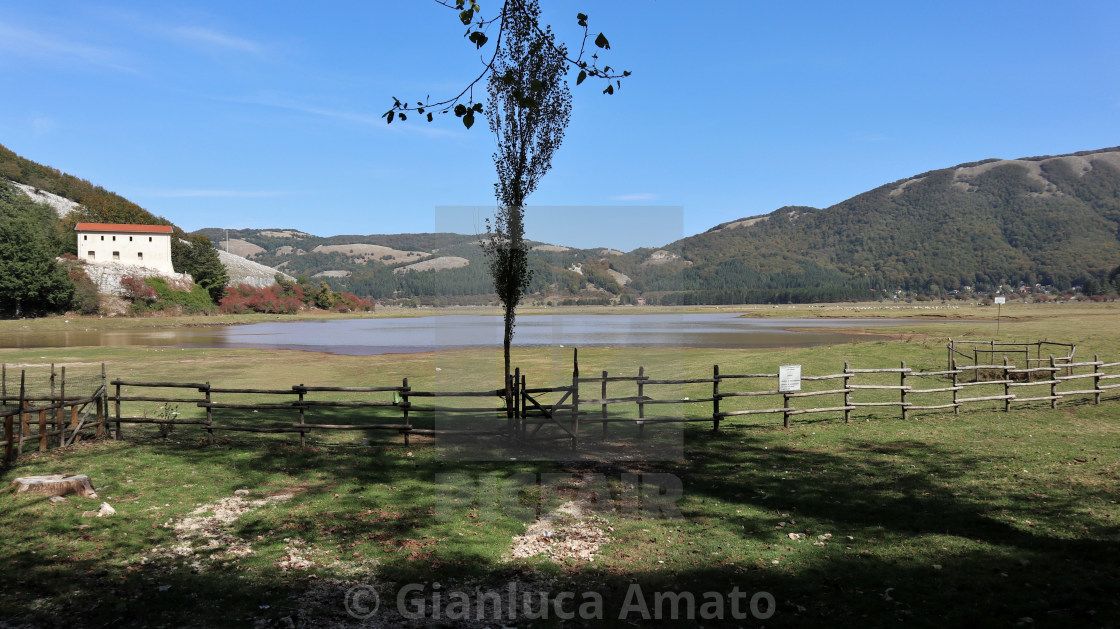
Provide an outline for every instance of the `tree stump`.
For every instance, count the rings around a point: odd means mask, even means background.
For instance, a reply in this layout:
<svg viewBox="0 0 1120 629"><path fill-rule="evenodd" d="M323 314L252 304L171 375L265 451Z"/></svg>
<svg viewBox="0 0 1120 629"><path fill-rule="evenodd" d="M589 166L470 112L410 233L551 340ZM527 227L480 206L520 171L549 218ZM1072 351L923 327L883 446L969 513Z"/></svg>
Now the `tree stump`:
<svg viewBox="0 0 1120 629"><path fill-rule="evenodd" d="M84 475L78 475L66 476L62 474L47 475L22 477L14 479L12 483L16 494L25 493L48 496L64 496L72 493L91 498L98 498L88 476Z"/></svg>

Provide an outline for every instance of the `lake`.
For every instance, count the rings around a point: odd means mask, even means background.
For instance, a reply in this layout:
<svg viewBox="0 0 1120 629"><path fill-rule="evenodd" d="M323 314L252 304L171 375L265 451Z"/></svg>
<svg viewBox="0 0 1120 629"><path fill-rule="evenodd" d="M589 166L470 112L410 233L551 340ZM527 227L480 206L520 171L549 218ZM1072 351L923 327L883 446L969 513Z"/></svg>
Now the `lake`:
<svg viewBox="0 0 1120 629"><path fill-rule="evenodd" d="M116 347L139 346L291 349L353 355L421 352L478 347L500 347L502 343L502 320L500 316L444 315L404 318L272 322L231 326L126 330L89 330L34 332L12 332L0 334L0 347L11 348L96 346ZM703 314L598 315L574 314L519 316L514 342L518 346L674 346L724 348L802 347L843 343L854 338L834 329L907 324L914 321L882 319L778 319L744 318L735 313L707 313Z"/></svg>

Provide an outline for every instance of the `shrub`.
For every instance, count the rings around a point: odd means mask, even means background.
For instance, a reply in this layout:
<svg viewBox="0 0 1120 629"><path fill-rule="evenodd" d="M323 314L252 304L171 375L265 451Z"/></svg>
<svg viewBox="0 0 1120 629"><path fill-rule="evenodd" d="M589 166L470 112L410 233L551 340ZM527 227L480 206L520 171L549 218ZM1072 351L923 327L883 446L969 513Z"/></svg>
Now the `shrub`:
<svg viewBox="0 0 1120 629"><path fill-rule="evenodd" d="M141 301L134 301L131 307L134 314L140 314L148 310L178 310L183 312L192 313L210 312L215 308L207 289L201 285L196 284L190 291L176 290L171 288L163 278L155 277L150 277L143 280L147 287L156 294L156 299L148 303Z"/></svg>
<svg viewBox="0 0 1120 629"><path fill-rule="evenodd" d="M123 297L130 302L135 303L140 301L151 302L156 300L159 296L155 288L142 278L134 275L122 277L120 284L123 292ZM167 288L165 281L162 287Z"/></svg>
<svg viewBox="0 0 1120 629"><path fill-rule="evenodd" d="M68 274L75 288L71 301L71 309L82 314L97 314L100 310L100 300L98 290L83 269L79 264L67 262Z"/></svg>

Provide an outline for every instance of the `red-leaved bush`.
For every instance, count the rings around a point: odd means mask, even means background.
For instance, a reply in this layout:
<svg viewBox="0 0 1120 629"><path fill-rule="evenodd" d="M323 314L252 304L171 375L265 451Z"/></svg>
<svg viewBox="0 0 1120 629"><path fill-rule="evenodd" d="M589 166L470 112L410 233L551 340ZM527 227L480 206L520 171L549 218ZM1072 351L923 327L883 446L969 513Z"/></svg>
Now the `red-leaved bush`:
<svg viewBox="0 0 1120 629"><path fill-rule="evenodd" d="M276 284L263 289L244 284L226 289L226 296L220 301L219 310L224 313L231 314L253 313L292 314L304 309L312 308L312 300L307 297L301 285L292 283L285 283L284 285ZM349 293L337 293L333 310L340 312L369 311L374 308L373 303Z"/></svg>
<svg viewBox="0 0 1120 629"><path fill-rule="evenodd" d="M120 283L124 298L131 302L144 301L154 301L158 296L156 290L145 282L143 278L133 275L122 277Z"/></svg>

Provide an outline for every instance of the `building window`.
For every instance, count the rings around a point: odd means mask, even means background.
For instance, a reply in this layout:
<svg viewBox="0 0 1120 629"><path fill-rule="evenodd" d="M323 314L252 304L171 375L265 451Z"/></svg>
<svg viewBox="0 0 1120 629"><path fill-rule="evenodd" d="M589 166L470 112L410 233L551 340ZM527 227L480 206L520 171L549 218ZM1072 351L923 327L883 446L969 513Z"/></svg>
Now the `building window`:
<svg viewBox="0 0 1120 629"><path fill-rule="evenodd" d="M83 235L83 241L88 240L88 235Z"/></svg>
<svg viewBox="0 0 1120 629"><path fill-rule="evenodd" d="M102 236L104 235L100 236L100 240L102 241L104 240L104 236Z"/></svg>
<svg viewBox="0 0 1120 629"><path fill-rule="evenodd" d="M116 237L117 236L112 236L112 241L114 241L115 243Z"/></svg>
<svg viewBox="0 0 1120 629"><path fill-rule="evenodd" d="M129 236L129 240L130 242L133 241L133 237L131 236Z"/></svg>
<svg viewBox="0 0 1120 629"><path fill-rule="evenodd" d="M87 252L87 258L92 260L95 259L95 251L91 250Z"/></svg>
<svg viewBox="0 0 1120 629"><path fill-rule="evenodd" d="M138 258L139 260L143 260L143 252L138 252Z"/></svg>
<svg viewBox="0 0 1120 629"><path fill-rule="evenodd" d="M116 260L120 260L120 255L119 251L113 251L112 254L112 259Z"/></svg>
<svg viewBox="0 0 1120 629"><path fill-rule="evenodd" d="M149 242L152 242L153 238L152 240L152 237L149 237Z"/></svg>

